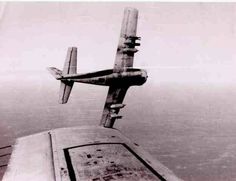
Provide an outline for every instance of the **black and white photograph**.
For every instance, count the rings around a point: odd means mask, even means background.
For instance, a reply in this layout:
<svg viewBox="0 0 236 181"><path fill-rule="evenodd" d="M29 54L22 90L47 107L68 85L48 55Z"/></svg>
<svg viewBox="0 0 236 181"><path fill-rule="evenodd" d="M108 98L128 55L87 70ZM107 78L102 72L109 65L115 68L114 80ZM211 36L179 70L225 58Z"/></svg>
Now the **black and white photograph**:
<svg viewBox="0 0 236 181"><path fill-rule="evenodd" d="M236 181L236 32L236 2L183 2L133 1L74 1L22 2L0 1L0 150L0 180L7 181L140 181L148 180L173 181Z"/></svg>

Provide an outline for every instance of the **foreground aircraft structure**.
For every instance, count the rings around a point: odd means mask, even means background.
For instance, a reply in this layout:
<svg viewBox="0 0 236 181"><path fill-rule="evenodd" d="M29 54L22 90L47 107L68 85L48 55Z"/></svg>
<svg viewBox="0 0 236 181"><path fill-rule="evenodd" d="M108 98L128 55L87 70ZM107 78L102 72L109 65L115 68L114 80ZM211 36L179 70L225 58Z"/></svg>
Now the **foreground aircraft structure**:
<svg viewBox="0 0 236 181"><path fill-rule="evenodd" d="M73 47L68 49L66 61L62 71L52 67L48 68L56 79L61 81L59 99L59 103L67 103L71 91L74 83L76 82L109 86L109 89L104 108L102 117L99 126L63 128L52 130L20 138L16 141L7 170L3 178L4 181L31 180L46 181L71 181L80 180L85 181L89 180L94 181L101 181L120 180L124 181L149 180L164 180L176 181L180 180L167 168L142 149L138 144L132 142L117 130L112 128L116 119L122 118L118 114L120 109L124 107L123 101L128 88L131 86L144 84L147 78L147 72L141 69L133 68L133 61L134 55L137 51L136 46L141 45L135 41L140 40L136 35L138 14L138 10L131 8L126 8L124 14L119 42L115 61L114 68L85 74L77 74L77 48Z"/></svg>

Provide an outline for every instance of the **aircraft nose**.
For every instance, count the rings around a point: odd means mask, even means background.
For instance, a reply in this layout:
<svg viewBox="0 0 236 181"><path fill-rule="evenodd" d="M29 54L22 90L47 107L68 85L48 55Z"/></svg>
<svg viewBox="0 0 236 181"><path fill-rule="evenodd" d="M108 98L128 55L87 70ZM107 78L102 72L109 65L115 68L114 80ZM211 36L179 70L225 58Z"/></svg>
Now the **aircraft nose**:
<svg viewBox="0 0 236 181"><path fill-rule="evenodd" d="M147 71L145 70L144 69L142 73L143 77L145 77L146 80L148 77Z"/></svg>
<svg viewBox="0 0 236 181"><path fill-rule="evenodd" d="M145 83L146 82L148 77L147 72L146 70L142 70L143 83Z"/></svg>

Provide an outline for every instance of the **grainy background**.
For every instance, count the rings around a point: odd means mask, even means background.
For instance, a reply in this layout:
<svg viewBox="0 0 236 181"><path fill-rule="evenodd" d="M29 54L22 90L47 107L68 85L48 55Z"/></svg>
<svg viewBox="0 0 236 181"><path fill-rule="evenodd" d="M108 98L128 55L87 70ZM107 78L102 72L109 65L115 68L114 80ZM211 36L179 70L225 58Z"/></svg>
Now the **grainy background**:
<svg viewBox="0 0 236 181"><path fill-rule="evenodd" d="M68 104L62 105L57 104L59 85L44 69L48 66L55 66L62 69L68 46L78 46L78 72L84 72L108 68L113 66L123 12L124 8L128 6L139 8L138 35L142 37L140 51L135 55L134 66L148 69L149 77L147 83L141 87L134 87L129 90L124 101L127 105L120 113L124 115L124 119L117 121L116 125L124 134L140 144L154 156L183 179L193 181L205 180L207 181L236 180L236 136L235 132L236 128L236 77L235 73L236 63L235 49L236 45L235 25L236 19L236 3L230 3L68 3L58 2L50 3L8 3L0 2L0 93L1 97L0 106L0 146L14 143L15 138L54 128L85 125L94 125L98 124L107 92L107 87L79 84L75 85ZM6 161L0 157L0 162Z"/></svg>

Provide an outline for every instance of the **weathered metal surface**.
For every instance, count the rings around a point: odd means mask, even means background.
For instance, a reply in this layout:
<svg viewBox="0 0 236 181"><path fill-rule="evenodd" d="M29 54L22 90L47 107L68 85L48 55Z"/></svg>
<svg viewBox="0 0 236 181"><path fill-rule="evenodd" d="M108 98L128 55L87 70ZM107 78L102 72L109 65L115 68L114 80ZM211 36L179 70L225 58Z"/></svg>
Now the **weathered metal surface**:
<svg viewBox="0 0 236 181"><path fill-rule="evenodd" d="M128 151L134 155L132 158L140 160L140 162L137 161L137 167L143 165L155 175L155 179L150 180L178 180L178 178L168 169L146 152L139 146L134 144L128 139L121 134L118 130L105 128L101 127L84 127L82 128L59 129L51 132L52 139L53 145L53 151L55 167L56 168L55 173L57 180L64 181L73 180L73 174L71 175L71 170L73 167L73 170L79 168L76 163L80 162L77 159L81 160L83 158L77 157L75 152L74 156L72 152L73 148L80 148L91 145L90 146L94 145L94 148L90 147L86 150L88 151L92 148L91 152L97 149L96 145L113 144L117 144L126 145L129 150L123 153L128 153ZM126 167L126 159L125 154L121 154L119 158L111 161L116 161L115 164L119 164L123 160L124 165L122 166ZM68 153L69 157L73 157L72 165L68 164ZM111 150L109 157L116 157L116 153ZM110 166L110 162L105 162L103 166ZM93 169L93 167L87 167L87 169ZM87 162L90 159L88 155ZM101 155L105 157L108 155ZM128 180L133 180L132 178ZM89 154L92 156L92 153ZM86 162L85 160L82 162ZM99 176L102 177L102 175ZM139 179L142 180L142 178Z"/></svg>
<svg viewBox="0 0 236 181"><path fill-rule="evenodd" d="M160 163L153 158L147 153L138 146L134 144L128 139L121 134L118 130L105 128L101 127L84 127L82 128L60 129L51 132L53 147L54 162L57 166L54 167L56 168L55 172L56 178L61 181L76 180L70 175L72 167L74 169L73 165L68 167L68 162L65 158L65 151L71 148L80 147L87 145L112 144L119 144L126 145L132 153L139 156L135 158L141 158L141 162L152 171L156 177L150 180L178 180L176 176L168 169ZM124 155L120 157L120 160L127 159ZM111 157L116 155L110 155ZM91 178L87 180L93 180Z"/></svg>
<svg viewBox="0 0 236 181"><path fill-rule="evenodd" d="M21 138L18 139L13 151L7 171L2 179L5 181L11 181L22 180L33 181L38 180L51 181L55 180L60 181L87 180L135 180L163 180L178 181L179 179L168 169L146 152L139 146L133 143L121 134L118 130L105 128L96 126L96 127L63 128L50 131Z"/></svg>
<svg viewBox="0 0 236 181"><path fill-rule="evenodd" d="M55 180L54 173L51 145L49 135L47 132L37 134L17 139L16 144L14 145L12 154L10 160L9 164L3 178L3 181L43 181L41 180L47 181L51 181Z"/></svg>
<svg viewBox="0 0 236 181"><path fill-rule="evenodd" d="M73 171L76 180L135 180L156 180L158 179L143 163L139 161L137 157L130 152L123 144L115 143L106 144L100 143L102 144L93 144L71 148L66 150L68 154L68 162L72 163Z"/></svg>

